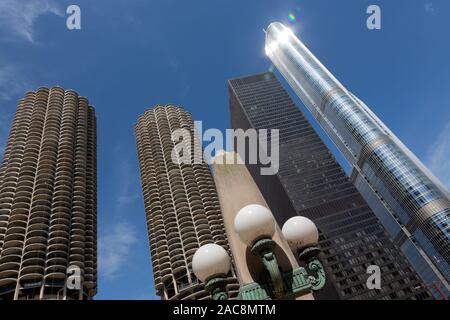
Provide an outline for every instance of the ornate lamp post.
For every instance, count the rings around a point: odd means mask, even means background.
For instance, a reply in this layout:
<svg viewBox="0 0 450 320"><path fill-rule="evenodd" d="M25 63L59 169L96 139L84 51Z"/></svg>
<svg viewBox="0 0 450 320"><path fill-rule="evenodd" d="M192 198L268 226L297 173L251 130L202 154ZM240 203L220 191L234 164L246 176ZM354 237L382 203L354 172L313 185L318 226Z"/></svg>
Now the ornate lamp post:
<svg viewBox="0 0 450 320"><path fill-rule="evenodd" d="M276 245L272 238L275 232L275 221L273 216L269 209L261 205L255 204L251 204L241 209L236 216L234 222L234 228L240 239L250 248L252 253L257 256L260 257L266 269L269 273L274 289L274 294L277 298L283 295L284 287L283 281L277 260L274 254L274 249Z"/></svg>
<svg viewBox="0 0 450 320"><path fill-rule="evenodd" d="M325 275L323 267L318 257L320 250L316 245L318 240L318 230L312 221L304 217L297 216L287 220L282 229L282 234L299 261L304 263L306 267L299 267L287 272L281 272L275 253L277 243L272 239L276 229L276 223L270 209L258 204L251 204L242 208L234 218L234 230L240 239L250 250L252 254L260 258L270 277L269 283L253 284L242 286L238 299L283 299L294 298L321 289L325 283ZM227 299L224 276L230 271L230 258L226 250L215 244L201 246L194 255L192 265L194 273L199 280L206 283L205 288L209 290L215 300Z"/></svg>
<svg viewBox="0 0 450 320"><path fill-rule="evenodd" d="M282 228L282 233L292 250L298 257L300 261L304 261L306 264L306 270L308 274L308 279L312 286L312 290L317 290L323 287L326 279L324 270L318 256L320 249L316 246L319 238L319 234L316 225L308 218L301 216L295 216L286 221Z"/></svg>
<svg viewBox="0 0 450 320"><path fill-rule="evenodd" d="M231 266L230 257L224 248L216 244L206 244L199 248L194 254L192 262L192 268L194 273L199 280L205 283L205 287L211 294L214 300L225 300L228 298L225 287L226 285L226 276L229 272Z"/></svg>

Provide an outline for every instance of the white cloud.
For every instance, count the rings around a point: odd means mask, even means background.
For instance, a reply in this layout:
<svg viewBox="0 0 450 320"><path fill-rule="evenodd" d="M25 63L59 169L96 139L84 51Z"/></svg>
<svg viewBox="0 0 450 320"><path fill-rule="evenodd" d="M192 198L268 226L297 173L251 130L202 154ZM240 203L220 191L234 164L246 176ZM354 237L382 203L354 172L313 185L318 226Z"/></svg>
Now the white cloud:
<svg viewBox="0 0 450 320"><path fill-rule="evenodd" d="M15 103L11 100L14 98L18 98L18 95L23 95L29 86L27 81L17 69L12 65L6 66L0 65L0 101L1 105L0 112L0 160L3 154L7 136L10 128L10 124L15 110Z"/></svg>
<svg viewBox="0 0 450 320"><path fill-rule="evenodd" d="M27 85L25 80L21 78L20 74L14 67L10 66L0 66L0 102L2 106L0 110L0 161L2 158L7 137L10 127L11 120L15 109L12 105L9 107L9 101L14 97L19 94L23 94L26 89Z"/></svg>
<svg viewBox="0 0 450 320"><path fill-rule="evenodd" d="M450 190L450 121L443 129L439 135L437 139L431 146L428 152L427 158L426 162L429 168L442 182Z"/></svg>
<svg viewBox="0 0 450 320"><path fill-rule="evenodd" d="M112 227L106 230L105 234L99 238L99 273L107 279L112 279L116 277L118 272L125 266L132 248L132 247L137 241L136 233L134 228L126 222L119 222Z"/></svg>
<svg viewBox="0 0 450 320"><path fill-rule="evenodd" d="M435 9L433 3L429 2L425 4L425 8L424 6L426 12L433 13L435 12Z"/></svg>
<svg viewBox="0 0 450 320"><path fill-rule="evenodd" d="M116 169L117 196L115 197L116 205L116 213L124 212L124 208L136 202L140 197L140 188L139 190L140 183L139 178L136 174L136 170L131 165L129 160L124 158L124 151L122 146L119 145L114 148L113 153L117 164Z"/></svg>
<svg viewBox="0 0 450 320"><path fill-rule="evenodd" d="M22 94L23 95L29 86L27 81L22 75L17 68L12 65L7 65L1 66L0 64L0 101L5 100L9 100L13 97L18 94Z"/></svg>
<svg viewBox="0 0 450 320"><path fill-rule="evenodd" d="M46 14L55 14L61 16L62 12L58 7L53 0L0 0L0 30L3 39L8 36L20 37L32 43L35 43L34 32L35 27L34 24L39 17Z"/></svg>
<svg viewBox="0 0 450 320"><path fill-rule="evenodd" d="M113 150L113 159L116 164L115 177L115 192L113 210L112 212L116 219L106 227L99 239L99 272L107 281L115 278L122 274L121 270L126 266L132 247L137 241L137 228L128 222L130 217L125 215L129 214L129 206L139 199L138 187L136 185L136 175L129 162L123 155L124 153L121 145L117 145Z"/></svg>

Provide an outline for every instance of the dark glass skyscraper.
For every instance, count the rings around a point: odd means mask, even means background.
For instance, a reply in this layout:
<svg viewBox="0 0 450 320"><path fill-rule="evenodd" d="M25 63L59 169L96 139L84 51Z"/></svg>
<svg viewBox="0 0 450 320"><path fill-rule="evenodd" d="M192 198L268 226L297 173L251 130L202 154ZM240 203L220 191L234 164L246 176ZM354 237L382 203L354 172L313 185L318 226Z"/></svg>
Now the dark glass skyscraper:
<svg viewBox="0 0 450 320"><path fill-rule="evenodd" d="M271 176L260 175L259 165L248 165L248 168L280 225L294 215L306 216L315 222L320 232L320 245L322 249L322 260L328 274L328 287L316 296L320 299L334 298L347 299L425 299L431 296L401 252L394 244L382 225L317 134L272 73L265 73L231 80L229 86L231 125L235 129L279 129L280 153L279 174ZM369 265L378 265L381 270L381 290L367 288L366 283L369 276L366 272Z"/></svg>

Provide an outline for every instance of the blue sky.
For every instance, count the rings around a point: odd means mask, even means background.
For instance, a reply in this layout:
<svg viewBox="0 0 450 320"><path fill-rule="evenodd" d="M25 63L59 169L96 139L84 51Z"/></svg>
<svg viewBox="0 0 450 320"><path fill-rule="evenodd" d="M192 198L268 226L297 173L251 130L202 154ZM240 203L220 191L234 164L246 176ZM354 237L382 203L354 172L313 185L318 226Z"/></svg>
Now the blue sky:
<svg viewBox="0 0 450 320"><path fill-rule="evenodd" d="M96 108L98 123L98 188L99 292L96 299L154 299L149 250L133 130L136 119L145 109L156 104L174 104L184 106L206 128L226 129L229 125L228 103L226 81L230 78L269 70L271 63L264 55L264 29L272 21L288 22L289 12L298 18L291 27L310 49L345 86L368 104L372 109L431 169L446 185L450 185L450 38L450 0L341 0L299 0L295 1L255 0L53 0L0 0L0 152L4 147L17 100L27 91L43 86L60 85L87 97ZM366 8L371 4L380 5L382 12L382 30L372 32L366 28ZM72 3L81 7L82 30L69 31L66 27L66 9Z"/></svg>

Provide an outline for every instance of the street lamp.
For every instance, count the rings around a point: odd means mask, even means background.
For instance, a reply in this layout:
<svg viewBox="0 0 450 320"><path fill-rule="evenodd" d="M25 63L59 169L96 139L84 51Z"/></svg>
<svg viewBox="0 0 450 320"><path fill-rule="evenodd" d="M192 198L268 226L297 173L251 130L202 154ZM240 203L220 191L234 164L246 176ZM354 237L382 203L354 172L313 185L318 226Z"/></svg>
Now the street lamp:
<svg viewBox="0 0 450 320"><path fill-rule="evenodd" d="M239 237L251 250L254 255L260 257L271 278L272 290L273 296L278 299L287 298L292 298L303 294L311 290L315 291L321 289L325 284L325 273L322 265L318 257L320 249L316 246L319 238L317 228L313 222L305 217L297 216L290 219L285 223L282 229L282 234L285 239L294 253L298 258L300 262L305 262L305 267L300 267L288 272L281 272L274 251L277 245L273 239L275 232L275 220L270 210L262 205L252 204L242 208L235 217L234 224L234 228ZM247 290L243 289L241 297L246 295Z"/></svg>
<svg viewBox="0 0 450 320"><path fill-rule="evenodd" d="M206 244L199 248L195 253L192 260L192 268L195 275L199 280L205 283L205 289L210 292L214 300L225 300L228 298L225 287L226 287L226 277L230 270L231 264L230 257L224 248L216 244Z"/></svg>
<svg viewBox="0 0 450 320"><path fill-rule="evenodd" d="M275 253L277 245L273 238L276 232L276 223L270 209L258 204L250 204L239 210L234 220L234 229L239 238L250 250L252 254L260 258L270 277L270 283L252 283L241 286L238 299L285 299L294 298L321 289L325 283L325 273L318 256L320 249L316 247L318 239L318 230L312 221L304 217L297 216L287 220L282 229L282 234L292 250L301 262L305 262L306 267L298 267L286 272L281 272ZM224 300L228 298L225 288L226 284L226 278L231 266L230 257L225 249L215 244L208 244L199 248L193 256L192 265L193 272L200 281L205 283L205 287L211 294L214 300Z"/></svg>
<svg viewBox="0 0 450 320"><path fill-rule="evenodd" d="M257 256L260 257L266 269L269 273L274 288L274 292L275 297L279 297L283 295L284 289L283 279L279 269L279 266L274 251L276 244L272 239L275 232L275 221L273 216L269 209L261 205L255 204L244 206L237 214L234 221L234 228L240 239L250 248L252 253Z"/></svg>
<svg viewBox="0 0 450 320"><path fill-rule="evenodd" d="M325 283L325 274L323 266L318 257L320 250L317 246L319 235L316 225L308 218L301 216L295 216L286 221L282 228L282 233L292 250L298 257L300 261L305 261L308 274L309 274L308 279L311 283L313 289L323 287Z"/></svg>

